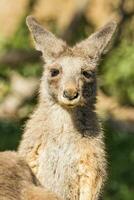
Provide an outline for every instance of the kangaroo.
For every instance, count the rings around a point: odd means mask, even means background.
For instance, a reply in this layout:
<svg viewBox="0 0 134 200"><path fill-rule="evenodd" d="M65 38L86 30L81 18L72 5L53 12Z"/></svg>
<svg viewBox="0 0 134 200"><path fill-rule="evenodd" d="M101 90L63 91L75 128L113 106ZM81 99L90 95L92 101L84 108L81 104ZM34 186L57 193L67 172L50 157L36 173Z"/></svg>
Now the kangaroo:
<svg viewBox="0 0 134 200"><path fill-rule="evenodd" d="M26 162L23 158L17 155L17 153L8 151L6 152L0 152L0 200L59 200L59 198L54 194L48 191L47 191L42 187L37 179Z"/></svg>
<svg viewBox="0 0 134 200"><path fill-rule="evenodd" d="M110 44L116 29L116 22L111 21L95 33L88 38L72 47L68 46L65 42L55 36L50 32L45 29L31 16L29 16L26 21L34 39L36 49L42 52L43 58L45 62L44 67L44 72L42 77L39 98L39 102L37 108L31 116L26 125L25 132L19 147L19 153L26 157L27 161L43 186L57 194L65 200L96 200L99 198L101 190L106 178L106 165L105 146L103 140L103 132L97 116L95 110L97 87L96 75L97 71L97 67L100 62L101 56L106 53Z"/></svg>

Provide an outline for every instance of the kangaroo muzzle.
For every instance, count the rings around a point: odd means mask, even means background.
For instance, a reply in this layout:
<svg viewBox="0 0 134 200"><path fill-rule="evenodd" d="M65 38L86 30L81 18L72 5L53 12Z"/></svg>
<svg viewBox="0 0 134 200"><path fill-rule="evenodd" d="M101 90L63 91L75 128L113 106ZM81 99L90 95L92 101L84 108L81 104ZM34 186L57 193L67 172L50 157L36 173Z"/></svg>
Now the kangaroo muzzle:
<svg viewBox="0 0 134 200"><path fill-rule="evenodd" d="M70 101L76 99L79 95L78 91L68 90L64 90L63 93L63 97L68 99Z"/></svg>

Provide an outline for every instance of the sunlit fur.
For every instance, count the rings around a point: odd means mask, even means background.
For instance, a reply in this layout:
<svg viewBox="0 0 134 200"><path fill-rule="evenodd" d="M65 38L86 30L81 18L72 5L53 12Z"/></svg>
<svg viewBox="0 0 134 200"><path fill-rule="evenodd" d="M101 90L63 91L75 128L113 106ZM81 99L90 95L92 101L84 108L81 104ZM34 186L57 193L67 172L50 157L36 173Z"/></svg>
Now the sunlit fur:
<svg viewBox="0 0 134 200"><path fill-rule="evenodd" d="M19 149L19 153L24 156L42 184L47 188L56 193L65 200L96 200L100 197L101 190L106 178L106 166L105 149L103 141L103 133L95 111L96 93L96 73L99 62L102 55L106 50L111 40L116 28L116 22L111 22L85 40L77 44L71 48L63 41L56 38L53 34L46 30L32 17L27 17L27 24L34 38L36 48L41 51L45 62L43 76L42 76L38 106L27 123L25 130ZM86 78L82 73L83 69L87 72L92 72L91 77ZM66 90L71 98L69 98L63 94ZM79 96L74 94L78 92ZM51 71L56 71L55 74ZM73 95L77 98L72 98ZM59 73L56 72L57 68Z"/></svg>

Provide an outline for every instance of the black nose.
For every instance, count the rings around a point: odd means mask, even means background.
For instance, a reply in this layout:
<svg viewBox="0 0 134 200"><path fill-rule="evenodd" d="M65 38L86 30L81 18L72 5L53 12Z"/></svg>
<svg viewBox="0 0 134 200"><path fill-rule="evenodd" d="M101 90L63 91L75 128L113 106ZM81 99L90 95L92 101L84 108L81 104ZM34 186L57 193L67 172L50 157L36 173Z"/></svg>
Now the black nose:
<svg viewBox="0 0 134 200"><path fill-rule="evenodd" d="M67 98L68 100L72 100L76 99L79 95L80 94L76 91L70 91L64 90L63 94L64 98Z"/></svg>

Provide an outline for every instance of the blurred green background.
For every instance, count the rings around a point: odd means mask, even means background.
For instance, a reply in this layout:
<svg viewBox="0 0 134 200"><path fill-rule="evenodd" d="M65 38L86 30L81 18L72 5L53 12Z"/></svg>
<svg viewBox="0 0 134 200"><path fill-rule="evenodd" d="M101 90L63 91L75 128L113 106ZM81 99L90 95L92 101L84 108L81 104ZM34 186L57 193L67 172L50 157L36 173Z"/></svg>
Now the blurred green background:
<svg viewBox="0 0 134 200"><path fill-rule="evenodd" d="M99 77L98 79L100 87L97 109L103 123L105 134L107 150L109 176L104 193L103 199L108 200L112 199L125 200L134 200L134 0L128 0L75 0L20 0L18 5L15 0L1 0L0 3L0 88L0 151L17 149L25 123L29 115L33 110L37 102L39 80L42 72L42 62L40 58L40 54L34 50L33 43L25 23L25 19L27 15L32 14L46 27L57 35L63 38L71 45L87 36L111 19L116 19L119 24L117 34L111 51L103 58L98 70Z"/></svg>

